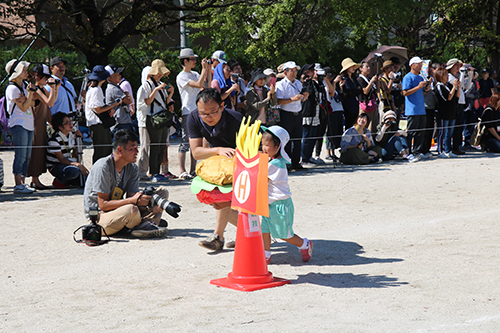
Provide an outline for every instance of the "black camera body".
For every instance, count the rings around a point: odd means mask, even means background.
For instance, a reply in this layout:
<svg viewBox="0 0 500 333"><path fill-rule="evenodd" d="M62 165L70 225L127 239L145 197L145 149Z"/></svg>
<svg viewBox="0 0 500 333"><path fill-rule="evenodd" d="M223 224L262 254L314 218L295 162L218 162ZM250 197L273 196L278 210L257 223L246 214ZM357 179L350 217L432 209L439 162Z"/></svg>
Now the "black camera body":
<svg viewBox="0 0 500 333"><path fill-rule="evenodd" d="M153 207L155 204L160 207L170 215L175 218L176 218L180 215L177 214L181 211L181 206L176 203L170 201L163 198L157 194L156 195L156 190L154 187L150 186L148 187L147 187L143 190L143 194L147 195L152 197L149 204L150 207Z"/></svg>
<svg viewBox="0 0 500 333"><path fill-rule="evenodd" d="M212 59L208 59L207 62L207 63L211 65L213 63Z"/></svg>
<svg viewBox="0 0 500 333"><path fill-rule="evenodd" d="M80 226L77 230L74 231L73 236L75 242L80 243L84 243L88 246L95 246L107 243L110 239L106 232L101 226L97 224L98 216L98 210L94 208L89 210L89 215L91 219L91 223L87 225ZM82 236L80 240L77 240L75 237L76 232L81 229L81 234ZM106 240L102 240L102 232L106 235L108 239Z"/></svg>

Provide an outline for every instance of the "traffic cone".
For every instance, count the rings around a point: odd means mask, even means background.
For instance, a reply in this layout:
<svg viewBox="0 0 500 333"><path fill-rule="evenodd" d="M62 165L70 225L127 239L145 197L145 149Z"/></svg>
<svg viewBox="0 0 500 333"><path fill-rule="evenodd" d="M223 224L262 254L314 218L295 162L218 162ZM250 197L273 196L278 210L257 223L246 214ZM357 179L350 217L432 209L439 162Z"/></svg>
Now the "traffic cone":
<svg viewBox="0 0 500 333"><path fill-rule="evenodd" d="M290 280L275 277L268 271L266 262L261 229L258 216L239 212L238 217L236 244L232 272L225 278L211 280L209 283L222 287L243 291L252 291L279 286L290 283Z"/></svg>

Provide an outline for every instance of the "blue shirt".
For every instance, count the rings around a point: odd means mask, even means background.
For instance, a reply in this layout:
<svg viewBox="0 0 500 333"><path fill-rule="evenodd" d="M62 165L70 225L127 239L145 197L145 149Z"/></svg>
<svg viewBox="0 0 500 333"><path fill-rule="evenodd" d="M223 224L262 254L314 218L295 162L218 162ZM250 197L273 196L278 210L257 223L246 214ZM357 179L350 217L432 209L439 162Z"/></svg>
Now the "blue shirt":
<svg viewBox="0 0 500 333"><path fill-rule="evenodd" d="M426 115L423 89L420 89L408 96L405 96L405 115L408 116ZM424 80L420 75L416 75L410 72L404 76L402 84L402 90L409 90L416 87L421 82Z"/></svg>
<svg viewBox="0 0 500 333"><path fill-rule="evenodd" d="M50 108L51 112L51 116L58 112L62 112L67 114L72 112L76 112L75 101L77 95L73 86L67 79L68 78L63 77L63 79L59 88L58 95L57 99L53 107ZM46 85L45 87L50 93L50 85ZM55 78L59 80L59 77L53 76Z"/></svg>

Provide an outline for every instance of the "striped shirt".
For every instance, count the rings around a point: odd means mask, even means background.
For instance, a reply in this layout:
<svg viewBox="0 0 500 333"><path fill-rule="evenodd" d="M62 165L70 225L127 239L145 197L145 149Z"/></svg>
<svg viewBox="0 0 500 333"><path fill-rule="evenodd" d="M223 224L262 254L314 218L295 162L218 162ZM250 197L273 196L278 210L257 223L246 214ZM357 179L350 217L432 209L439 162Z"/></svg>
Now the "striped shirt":
<svg viewBox="0 0 500 333"><path fill-rule="evenodd" d="M76 161L72 156L72 151L75 145L75 139L74 134L70 132L68 136L65 136L61 131L57 131L49 138L47 151L46 160L47 169L51 170L50 169L57 164L61 163L57 157L55 153L62 152L64 158L72 161Z"/></svg>

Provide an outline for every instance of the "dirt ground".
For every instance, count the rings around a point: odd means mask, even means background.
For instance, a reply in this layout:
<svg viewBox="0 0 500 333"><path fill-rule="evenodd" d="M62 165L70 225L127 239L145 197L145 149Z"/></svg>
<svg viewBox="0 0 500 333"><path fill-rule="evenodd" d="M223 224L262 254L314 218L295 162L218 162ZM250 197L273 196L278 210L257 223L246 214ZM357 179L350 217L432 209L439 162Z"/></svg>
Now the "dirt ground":
<svg viewBox="0 0 500 333"><path fill-rule="evenodd" d="M296 211L294 228L297 234L314 242L313 258L307 263L302 263L298 249L281 241L272 245L273 257L269 269L274 275L292 281L289 285L252 292L241 292L210 285L210 280L226 276L233 267L233 249L211 254L196 243L211 233L215 224L215 210L198 202L187 181L171 181L168 185L172 200L184 206L178 220L164 214L169 223L167 238L152 240L117 238L102 246L90 247L74 243L72 232L86 222L83 215L82 189L40 191L28 196L13 195L12 156L11 151L0 151L4 163L6 184L0 196L0 331L13 332L117 331L122 332L170 331L183 332L445 332L499 332L500 326L499 232L498 228L500 159L493 154L471 153L455 159L433 159L412 164L400 161L364 166L326 165L290 174L290 183ZM178 174L175 142L170 148L171 172ZM228 226L225 239L235 239L235 227ZM41 180L50 185L52 177L44 173ZM89 162L92 151L87 149L84 156ZM141 186L153 184L141 181Z"/></svg>

